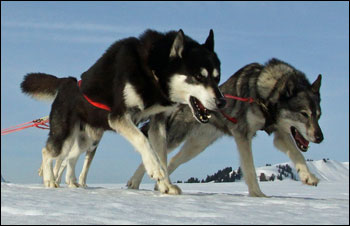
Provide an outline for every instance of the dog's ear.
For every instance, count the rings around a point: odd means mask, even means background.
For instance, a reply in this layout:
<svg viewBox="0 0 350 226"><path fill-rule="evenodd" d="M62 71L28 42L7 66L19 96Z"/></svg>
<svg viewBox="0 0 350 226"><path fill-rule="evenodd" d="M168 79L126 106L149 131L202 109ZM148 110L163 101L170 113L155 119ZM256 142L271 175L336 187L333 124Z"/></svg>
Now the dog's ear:
<svg viewBox="0 0 350 226"><path fill-rule="evenodd" d="M320 88L321 84L322 75L320 73L317 78L313 83L311 86L311 88L312 92L317 93L315 94L319 93Z"/></svg>
<svg viewBox="0 0 350 226"><path fill-rule="evenodd" d="M212 29L210 29L209 35L204 44L204 47L213 52L214 50L214 34Z"/></svg>
<svg viewBox="0 0 350 226"><path fill-rule="evenodd" d="M285 92L287 98L289 98L293 95L295 86L294 87L294 83L290 80L288 81L287 81L285 89L286 90L286 94Z"/></svg>
<svg viewBox="0 0 350 226"><path fill-rule="evenodd" d="M177 34L172 45L171 50L170 48L170 53L169 57L177 57L182 58L182 54L184 47L184 32L180 29Z"/></svg>

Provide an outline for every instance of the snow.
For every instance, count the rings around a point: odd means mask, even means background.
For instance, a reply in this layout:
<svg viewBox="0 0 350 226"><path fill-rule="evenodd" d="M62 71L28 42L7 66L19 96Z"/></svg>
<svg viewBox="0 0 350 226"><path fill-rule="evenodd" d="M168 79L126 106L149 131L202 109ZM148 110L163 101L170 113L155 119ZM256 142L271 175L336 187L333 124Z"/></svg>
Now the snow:
<svg viewBox="0 0 350 226"><path fill-rule="evenodd" d="M313 172L317 177L323 181L341 181L348 180L349 178L349 162L345 162L341 163L337 161L333 160L326 160L326 162L322 160L317 160L319 161L309 161L308 160L307 165L312 173ZM284 165L288 164L292 169L293 174L296 175L298 180L300 180L299 178L296 170L291 162L285 162L287 163L274 164L276 165L261 167L257 168L256 171L258 176L262 173L269 177L273 174L276 176L278 175L278 170L277 166L280 165Z"/></svg>
<svg viewBox="0 0 350 226"><path fill-rule="evenodd" d="M349 224L349 188L348 163L343 164L335 161L330 161L325 164L315 160L312 164L317 171L312 171L318 175L327 176L327 179L321 181L317 187L304 185L299 181L288 180L259 183L263 192L271 198L253 198L248 196L247 187L244 182L222 183L178 184L184 193L178 196L164 195L153 190L154 184L142 184L140 190L127 190L124 184L92 184L86 189L72 189L65 186L58 189L48 189L39 184L23 184L1 183L1 224L216 224ZM341 177L341 179L331 179L327 173ZM344 177L343 167L348 167ZM338 170L338 174L333 174Z"/></svg>

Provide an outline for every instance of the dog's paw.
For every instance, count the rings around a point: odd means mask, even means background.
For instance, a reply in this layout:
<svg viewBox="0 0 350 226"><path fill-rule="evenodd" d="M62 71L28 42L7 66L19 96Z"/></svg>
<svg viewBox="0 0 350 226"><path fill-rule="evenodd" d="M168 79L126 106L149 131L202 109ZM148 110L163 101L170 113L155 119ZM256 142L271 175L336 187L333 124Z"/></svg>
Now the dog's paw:
<svg viewBox="0 0 350 226"><path fill-rule="evenodd" d="M182 192L180 188L176 185L171 184L164 181L161 181L157 183L155 187L155 190L157 190L164 194L175 195L180 195Z"/></svg>
<svg viewBox="0 0 350 226"><path fill-rule="evenodd" d="M43 175L43 170L41 166L38 170L38 174L41 178Z"/></svg>
<svg viewBox="0 0 350 226"><path fill-rule="evenodd" d="M260 190L258 191L249 191L249 196L252 197L259 197L268 198L268 196L267 196L262 192Z"/></svg>
<svg viewBox="0 0 350 226"><path fill-rule="evenodd" d="M70 182L69 184L68 182L68 187L71 188L77 188L81 186L77 183L75 182Z"/></svg>
<svg viewBox="0 0 350 226"><path fill-rule="evenodd" d="M136 180L135 181L132 177L127 183L128 190L129 189L139 189L140 183L140 181Z"/></svg>
<svg viewBox="0 0 350 226"><path fill-rule="evenodd" d="M302 182L302 183L313 186L317 186L319 182L319 179L313 174L308 172L300 171L299 172L299 176Z"/></svg>
<svg viewBox="0 0 350 226"><path fill-rule="evenodd" d="M87 184L80 184L79 182L79 187L82 188L86 189L87 188L88 188Z"/></svg>
<svg viewBox="0 0 350 226"><path fill-rule="evenodd" d="M49 181L44 181L44 186L47 188L59 188L59 186L55 181L47 180Z"/></svg>
<svg viewBox="0 0 350 226"><path fill-rule="evenodd" d="M86 183L82 182L80 182L79 181L78 186L82 188L87 188L88 187Z"/></svg>

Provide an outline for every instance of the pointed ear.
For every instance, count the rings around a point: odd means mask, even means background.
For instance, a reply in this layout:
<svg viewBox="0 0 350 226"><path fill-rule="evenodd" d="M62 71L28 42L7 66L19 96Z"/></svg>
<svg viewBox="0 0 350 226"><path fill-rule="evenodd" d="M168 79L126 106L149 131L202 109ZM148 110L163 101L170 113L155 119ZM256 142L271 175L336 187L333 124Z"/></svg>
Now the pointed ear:
<svg viewBox="0 0 350 226"><path fill-rule="evenodd" d="M209 33L208 39L207 37L205 44L204 42L204 47L213 52L214 50L214 34L212 28Z"/></svg>
<svg viewBox="0 0 350 226"><path fill-rule="evenodd" d="M319 73L318 77L311 86L311 88L312 92L317 93L319 93L320 88L321 84L322 75L320 74Z"/></svg>
<svg viewBox="0 0 350 226"><path fill-rule="evenodd" d="M184 47L184 32L180 29L177 34L172 45L171 50L170 48L170 53L169 57L177 57L182 58L182 54Z"/></svg>
<svg viewBox="0 0 350 226"><path fill-rule="evenodd" d="M294 87L295 89L294 83L292 81L288 81L286 84L285 91L286 89L286 95L288 98L292 96L294 92Z"/></svg>

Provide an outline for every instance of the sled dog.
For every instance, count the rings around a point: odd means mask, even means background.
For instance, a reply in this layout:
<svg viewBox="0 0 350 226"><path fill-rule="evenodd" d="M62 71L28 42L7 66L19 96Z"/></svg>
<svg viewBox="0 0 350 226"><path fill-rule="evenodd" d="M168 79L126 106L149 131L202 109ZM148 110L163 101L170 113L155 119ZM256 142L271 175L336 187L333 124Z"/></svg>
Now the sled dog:
<svg viewBox="0 0 350 226"><path fill-rule="evenodd" d="M218 88L220 77L220 62L214 50L214 35L212 29L204 44L200 44L184 34L181 30L162 33L152 30L146 30L139 38L131 37L115 42L107 50L88 70L81 75L81 80L78 87L78 82L74 77L58 78L52 75L41 73L31 73L26 75L21 85L22 91L36 99L48 99L53 101L49 118L50 122L50 132L45 146L42 150L42 173L44 185L48 187L59 187L56 182L58 171L63 160L67 159L67 166L66 183L71 187L79 186L76 180L74 169L77 159L81 153L87 152L87 159L92 158L105 130L113 130L126 138L141 155L145 169L150 177L165 184L160 190L163 193L178 194L182 191L177 186L170 183L166 166L152 147L149 140L138 128L137 124L158 113L170 114L180 104L188 105L192 115L198 123L207 123L212 112L224 107L227 102ZM164 141L156 141L165 143L165 123L158 120L155 133L163 135ZM103 105L105 109L97 108L92 102ZM85 186L86 174L85 179L80 181L80 185ZM53 170L52 161L56 159L56 165ZM89 165L84 165L84 169L88 169Z"/></svg>
<svg viewBox="0 0 350 226"><path fill-rule="evenodd" d="M163 165L167 165L166 155L184 142L182 149L169 161L168 170L169 175L179 166L195 157L218 139L224 135L232 136L235 140L239 153L241 166L245 181L248 187L250 196L259 197L265 197L264 193L260 190L254 165L252 151L252 140L258 130L263 130L270 134L274 134L274 145L281 151L287 154L294 164L301 180L305 184L317 186L319 180L308 168L302 153L308 150L309 142L321 143L323 139L323 134L318 122L321 115L320 96L321 74L311 85L303 73L290 65L277 59L272 59L264 65L253 63L243 67L219 87L223 93L241 97L252 97L255 101L250 103L234 100L228 100L226 106L222 111L226 114L236 118L238 123L232 123L221 112L210 112L212 116L208 124L197 123L191 116L191 111L188 106L182 105L167 118L166 127L167 148L155 145L153 147L164 160ZM127 184L129 188L138 189L144 173L144 166L141 164ZM160 135L152 134L156 131L150 129L160 116L155 116L143 130L151 137ZM160 180L158 187L164 186Z"/></svg>

